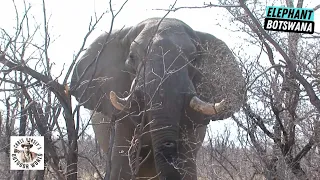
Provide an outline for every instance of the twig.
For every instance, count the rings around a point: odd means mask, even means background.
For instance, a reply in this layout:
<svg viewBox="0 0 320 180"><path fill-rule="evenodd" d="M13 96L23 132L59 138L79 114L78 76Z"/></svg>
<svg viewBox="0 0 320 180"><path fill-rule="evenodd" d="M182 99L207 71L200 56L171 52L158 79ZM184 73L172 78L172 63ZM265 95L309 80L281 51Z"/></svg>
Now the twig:
<svg viewBox="0 0 320 180"><path fill-rule="evenodd" d="M103 178L102 174L100 172L96 166L91 160L91 159L85 156L83 156L79 154L78 156L87 160L95 170L97 173L100 179L102 180Z"/></svg>
<svg viewBox="0 0 320 180"><path fill-rule="evenodd" d="M277 69L279 67L285 67L285 66L277 64L275 65L274 65L268 68L254 78L254 80L252 80L252 82L247 86L247 90L253 85L258 78L265 74L270 70L274 68Z"/></svg>
<svg viewBox="0 0 320 180"><path fill-rule="evenodd" d="M239 5L223 5L211 4L211 2L208 4L204 3L204 5L202 6L187 6L174 8L166 9L159 9L157 8L152 10L170 11L174 12L181 9L201 9L215 7L229 8L236 7L242 7Z"/></svg>
<svg viewBox="0 0 320 180"><path fill-rule="evenodd" d="M320 113L320 100L313 89L312 85L299 73L297 71L294 63L293 63L285 52L275 40L263 29L260 23L255 17L246 5L244 0L240 0L240 4L241 6L245 11L256 26L261 34L277 49L284 59L287 64L288 67L292 73L295 78L302 84L306 91L310 99L311 104L315 106Z"/></svg>
<svg viewBox="0 0 320 180"><path fill-rule="evenodd" d="M100 17L98 19L97 18L95 22L91 27L91 20L89 26L89 30L85 36L81 46L77 54L75 55L73 60L66 74L65 78L63 82L63 84L66 84L69 77L75 64L79 57L81 53L84 49L84 47L86 43L88 38L91 34L100 20L101 20L105 13L102 13Z"/></svg>

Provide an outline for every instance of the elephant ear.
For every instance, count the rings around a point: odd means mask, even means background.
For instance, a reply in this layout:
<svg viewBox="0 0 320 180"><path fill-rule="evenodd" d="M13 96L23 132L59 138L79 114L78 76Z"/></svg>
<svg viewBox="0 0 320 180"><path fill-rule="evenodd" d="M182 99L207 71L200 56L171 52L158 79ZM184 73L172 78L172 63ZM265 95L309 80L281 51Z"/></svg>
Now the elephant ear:
<svg viewBox="0 0 320 180"><path fill-rule="evenodd" d="M109 99L109 94L111 90L122 96L125 91L130 91L131 79L130 74L125 69L125 61L128 55L130 43L134 38L135 34L137 33L135 28L127 28L115 31L108 35L108 33L104 33L94 40L76 65L71 78L71 82L70 86L72 95L86 108L92 110L96 110L97 112L101 112L106 115L110 115L113 111L113 107ZM101 52L99 56L97 55Z"/></svg>
<svg viewBox="0 0 320 180"><path fill-rule="evenodd" d="M245 80L242 74L239 64L236 60L232 52L225 43L221 40L210 34L202 32L196 31L198 37L201 45L197 47L200 52L200 55L196 62L197 62L198 73L194 79L196 89L198 94L200 94L200 97L209 102L213 102L217 103L224 99L227 101L228 106L223 114L212 116L212 120L224 119L229 118L233 114L240 109L244 101L245 87Z"/></svg>

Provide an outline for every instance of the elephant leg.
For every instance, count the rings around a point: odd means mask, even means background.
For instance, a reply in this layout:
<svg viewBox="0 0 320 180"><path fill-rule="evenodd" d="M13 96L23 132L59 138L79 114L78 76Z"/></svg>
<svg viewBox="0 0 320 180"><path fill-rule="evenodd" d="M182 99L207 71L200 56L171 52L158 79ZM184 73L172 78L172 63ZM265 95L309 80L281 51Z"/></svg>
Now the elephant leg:
<svg viewBox="0 0 320 180"><path fill-rule="evenodd" d="M152 160L153 162L149 164L150 163L143 164L140 168L138 176L137 180L138 179L144 180L142 179L148 180L146 179L151 180L157 180L158 178L156 171L155 164L154 166L154 161ZM148 165L150 166L147 166Z"/></svg>
<svg viewBox="0 0 320 180"><path fill-rule="evenodd" d="M110 118L106 116L101 113L95 112L90 112L94 114L93 115L91 120L93 129L94 130L95 136L101 149L105 152L107 152L109 144L109 136L110 124L107 122L110 122Z"/></svg>
<svg viewBox="0 0 320 180"><path fill-rule="evenodd" d="M128 156L127 156L130 145L130 142L133 136L134 130L134 126L129 119L124 119L119 122L116 123L115 130L115 139L112 153L111 168L111 180L130 180L131 178L131 169L130 169Z"/></svg>
<svg viewBox="0 0 320 180"><path fill-rule="evenodd" d="M139 171L137 179L159 179L155 176L157 175L155 166L154 161L153 151L150 143L150 146L146 148L142 148L141 151L141 161L143 161L139 169ZM152 178L153 177L155 178Z"/></svg>

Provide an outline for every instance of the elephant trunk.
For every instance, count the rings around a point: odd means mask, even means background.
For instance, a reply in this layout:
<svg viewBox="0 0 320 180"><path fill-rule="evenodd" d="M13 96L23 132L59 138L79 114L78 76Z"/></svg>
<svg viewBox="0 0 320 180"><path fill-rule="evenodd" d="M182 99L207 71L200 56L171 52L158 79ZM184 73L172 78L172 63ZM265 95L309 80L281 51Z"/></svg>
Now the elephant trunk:
<svg viewBox="0 0 320 180"><path fill-rule="evenodd" d="M150 99L151 104L150 110L148 114L148 118L150 123L150 127L152 143L154 153L154 157L156 169L160 180L164 179L168 180L178 180L182 179L178 170L178 165L180 165L178 157L178 151L180 123L182 113L185 108L185 96L182 92L186 92L189 90L190 84L189 80L182 75L177 74L173 74L166 81L161 83L156 81L147 88L147 94L155 93L152 99ZM161 84L157 90L156 88L158 84Z"/></svg>
<svg viewBox="0 0 320 180"><path fill-rule="evenodd" d="M168 114L161 111L151 113L152 122L150 125L152 142L154 153L155 162L157 171L159 174L159 179L168 179L177 180L181 179L180 175L176 168L178 163L178 145L179 131L179 127L177 123L178 121L173 119L172 117L168 117ZM178 119L180 117L174 117ZM177 114L174 115L177 116Z"/></svg>

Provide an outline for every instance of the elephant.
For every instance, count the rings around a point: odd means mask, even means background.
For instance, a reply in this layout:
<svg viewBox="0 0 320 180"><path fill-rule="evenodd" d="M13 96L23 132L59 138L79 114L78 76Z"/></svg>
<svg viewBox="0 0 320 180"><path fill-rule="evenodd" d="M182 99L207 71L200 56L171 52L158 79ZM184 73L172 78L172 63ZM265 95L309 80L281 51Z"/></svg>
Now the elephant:
<svg viewBox="0 0 320 180"><path fill-rule="evenodd" d="M197 174L196 155L204 140L207 127L210 121L223 120L229 118L240 109L245 100L245 80L238 62L226 43L212 35L204 32L194 30L184 22L175 18L163 18L154 17L145 20L136 25L103 33L93 41L76 64L71 77L70 89L71 93L82 106L91 111L94 133L103 151L108 153L111 123L111 119L114 123L114 140L111 157L111 180L120 179L131 179L134 172L136 178L178 180L183 179L197 180ZM140 162L138 170L134 162ZM138 149L140 157L135 157Z"/></svg>

